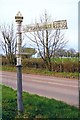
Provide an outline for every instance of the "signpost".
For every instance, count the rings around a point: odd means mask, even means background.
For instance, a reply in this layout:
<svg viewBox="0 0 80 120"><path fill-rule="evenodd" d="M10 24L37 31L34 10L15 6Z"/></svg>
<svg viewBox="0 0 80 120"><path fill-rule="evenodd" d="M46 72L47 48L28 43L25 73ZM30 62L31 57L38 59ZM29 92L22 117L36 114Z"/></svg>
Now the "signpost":
<svg viewBox="0 0 80 120"><path fill-rule="evenodd" d="M54 30L61 29L67 29L67 21L65 20L56 21L49 23L39 23L31 25L22 26L23 18L23 17L19 11L15 17L15 20L17 24L17 33L16 31L17 37L17 53L16 51L17 57L16 55L17 59L17 67L16 65L17 69L17 98L18 110L19 114L21 112L23 112L23 108L22 93L22 72L21 57L21 50L22 36L21 28L23 27L23 32L32 32L44 30L56 29Z"/></svg>
<svg viewBox="0 0 80 120"><path fill-rule="evenodd" d="M48 23L50 22L44 23L39 23L28 25L23 26L23 32L32 32L45 30L58 29L67 29L67 21L65 20L59 20L61 21L56 21L52 22Z"/></svg>
<svg viewBox="0 0 80 120"><path fill-rule="evenodd" d="M23 108L22 95L22 69L21 60L21 56L20 52L21 54L21 49L22 37L21 26L22 28L23 17L19 11L15 17L15 20L17 24L17 33L16 31L17 39L17 52L16 50L17 63L16 68L17 66L17 101L18 109L18 113L19 115L22 111L23 113Z"/></svg>

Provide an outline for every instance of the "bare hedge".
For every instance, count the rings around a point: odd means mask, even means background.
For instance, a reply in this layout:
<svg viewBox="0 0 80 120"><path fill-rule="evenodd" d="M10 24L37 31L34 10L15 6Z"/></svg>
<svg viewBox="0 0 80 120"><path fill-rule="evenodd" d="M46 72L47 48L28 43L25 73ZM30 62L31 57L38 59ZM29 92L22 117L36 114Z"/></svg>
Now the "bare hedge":
<svg viewBox="0 0 80 120"><path fill-rule="evenodd" d="M79 64L78 60L73 61L75 60L69 60L65 61L67 60L61 61L56 61L55 59L54 63L52 60L52 70L56 72L78 72L78 71L80 67L80 62ZM31 58L27 59L23 59L22 62L23 67L33 68L46 69L46 68L45 64L43 60L39 58L37 59L33 58L29 59Z"/></svg>
<svg viewBox="0 0 80 120"><path fill-rule="evenodd" d="M79 64L78 59L75 60L71 59L73 60L69 59L65 60L67 59L60 60L62 59L58 60L52 60L52 71L59 72L76 72L80 71L79 68L80 70L80 62ZM37 58L29 58L25 59L22 59L22 63L23 67L33 68L46 69L46 68L45 64L43 60L39 58L35 59ZM2 65L8 65L9 63L9 62L4 56L2 59Z"/></svg>

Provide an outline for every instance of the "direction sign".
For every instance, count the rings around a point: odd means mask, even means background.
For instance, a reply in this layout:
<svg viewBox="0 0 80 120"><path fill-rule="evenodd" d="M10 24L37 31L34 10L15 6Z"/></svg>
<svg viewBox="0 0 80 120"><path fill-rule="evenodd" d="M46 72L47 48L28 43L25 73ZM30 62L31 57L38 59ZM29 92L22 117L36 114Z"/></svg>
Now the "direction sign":
<svg viewBox="0 0 80 120"><path fill-rule="evenodd" d="M32 32L44 30L57 29L67 29L67 21L65 20L59 20L57 21L44 23L39 23L27 25L23 26L23 31L26 32Z"/></svg>

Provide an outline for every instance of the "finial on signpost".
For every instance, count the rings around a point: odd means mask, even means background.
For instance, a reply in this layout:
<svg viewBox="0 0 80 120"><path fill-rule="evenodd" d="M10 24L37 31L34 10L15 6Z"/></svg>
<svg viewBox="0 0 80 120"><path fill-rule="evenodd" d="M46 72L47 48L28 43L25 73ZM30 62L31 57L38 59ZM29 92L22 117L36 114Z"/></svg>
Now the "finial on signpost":
<svg viewBox="0 0 80 120"><path fill-rule="evenodd" d="M16 22L23 22L23 17L20 11L19 10L15 17Z"/></svg>

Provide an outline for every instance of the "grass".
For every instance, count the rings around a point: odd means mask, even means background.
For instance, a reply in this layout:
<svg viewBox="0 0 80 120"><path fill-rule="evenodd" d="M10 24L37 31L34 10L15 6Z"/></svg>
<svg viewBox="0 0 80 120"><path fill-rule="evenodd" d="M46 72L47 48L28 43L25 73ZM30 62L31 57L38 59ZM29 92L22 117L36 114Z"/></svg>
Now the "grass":
<svg viewBox="0 0 80 120"><path fill-rule="evenodd" d="M15 72L16 71L16 67L14 66L4 65L6 66L2 66L2 69L0 66L0 70L4 71L8 71Z"/></svg>
<svg viewBox="0 0 80 120"><path fill-rule="evenodd" d="M58 118L61 118L61 119L62 120L62 118L70 118L70 120L73 119L74 119L74 120L78 118L79 110L78 108L68 105L60 101L55 100L53 99L49 99L45 97L41 97L37 95L33 95L25 92L23 92L23 101L24 109L24 113L20 116L17 115L17 95L16 91L11 88L7 87L3 85L2 88L2 116L3 120L16 120L14 119L23 120L27 120L28 117L29 119L30 120L35 120L37 118L42 118L40 119L46 118L46 120L51 120L55 119L54 120Z"/></svg>
<svg viewBox="0 0 80 120"><path fill-rule="evenodd" d="M63 61L61 62L69 61L73 61L78 62L78 58L76 57L68 58L64 58L58 57L60 58L55 58L51 60L53 61L60 62Z"/></svg>
<svg viewBox="0 0 80 120"><path fill-rule="evenodd" d="M73 73L69 72L56 72L50 71L43 69L29 68L23 68L22 71L23 69L23 73L32 74L46 75L51 76L59 77L70 78L76 78L77 80L78 76L78 73L77 72ZM2 66L2 68L0 66L0 71L2 69L3 71L7 71L16 72L16 67L14 66Z"/></svg>

